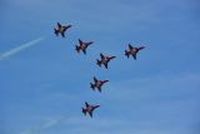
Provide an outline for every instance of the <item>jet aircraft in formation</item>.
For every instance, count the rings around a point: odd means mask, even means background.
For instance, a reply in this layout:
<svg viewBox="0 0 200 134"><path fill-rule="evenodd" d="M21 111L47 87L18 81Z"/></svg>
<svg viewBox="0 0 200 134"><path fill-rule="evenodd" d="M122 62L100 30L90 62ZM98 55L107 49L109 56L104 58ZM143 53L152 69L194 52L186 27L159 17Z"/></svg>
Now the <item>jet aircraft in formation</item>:
<svg viewBox="0 0 200 134"><path fill-rule="evenodd" d="M133 47L130 43L128 46L128 50L125 50L125 57L126 55L128 59L130 56L131 55L136 61L137 57L137 53L146 47L143 46L139 47Z"/></svg>
<svg viewBox="0 0 200 134"><path fill-rule="evenodd" d="M113 59L117 57L115 56L106 56L101 53L100 54L100 59L101 57L100 61L98 58L97 60L97 64L100 68L102 64L104 65L107 70L108 68L108 63Z"/></svg>
<svg viewBox="0 0 200 134"><path fill-rule="evenodd" d="M97 88L98 91L101 92L102 92L102 86L106 83L110 81L108 80L99 80L95 77L93 77L94 83L90 83L90 87L94 90Z"/></svg>
<svg viewBox="0 0 200 134"><path fill-rule="evenodd" d="M84 54L86 54L86 50L88 47L89 46L94 43L92 42L94 41L86 42L85 42L80 39L77 41L79 41L79 45L74 46L76 47L76 50L79 54L81 50Z"/></svg>
<svg viewBox="0 0 200 134"><path fill-rule="evenodd" d="M94 105L88 104L86 101L85 103L85 108L82 107L82 112L86 117L87 113L88 113L91 118L93 117L93 111L97 108L101 106L99 105Z"/></svg>
<svg viewBox="0 0 200 134"><path fill-rule="evenodd" d="M138 47L134 47L130 44L128 44L128 49L125 50L125 57L126 55L128 59L131 55L136 61L138 52L145 48L144 46ZM103 64L105 68L108 69L108 63L112 60L116 58L116 56L108 56L101 53L100 54L100 59L96 59L97 62L95 63L100 67L102 67ZM87 42L80 39L78 39L78 45L75 45L75 49L79 54L81 51L85 54L88 52L86 51L89 46L94 43L93 41ZM59 36L59 34L63 37L65 37L65 33L68 29L72 27L72 25L62 25L58 22L57 21L57 25L54 29L54 32L56 36ZM110 81L108 80L99 80L95 77L93 77L94 83L90 82L90 88L91 86L92 90L96 90L96 89L100 92L102 92L102 86L106 83ZM82 113L86 116L88 113L91 118L93 117L93 111L101 106L99 105L92 105L85 102L85 108L82 107Z"/></svg>
<svg viewBox="0 0 200 134"><path fill-rule="evenodd" d="M65 33L68 29L72 27L72 25L65 25L67 26L63 25L62 25L58 22L57 21L57 26L58 27L54 28L54 34L55 32L56 36L59 36L59 32L63 38L64 36L65 38Z"/></svg>

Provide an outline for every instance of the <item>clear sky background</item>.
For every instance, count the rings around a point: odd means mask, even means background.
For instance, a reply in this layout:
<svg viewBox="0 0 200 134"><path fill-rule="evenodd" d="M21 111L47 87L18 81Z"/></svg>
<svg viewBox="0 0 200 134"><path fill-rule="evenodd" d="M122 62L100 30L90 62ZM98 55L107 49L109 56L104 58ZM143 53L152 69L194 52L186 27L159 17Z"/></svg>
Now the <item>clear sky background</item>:
<svg viewBox="0 0 200 134"><path fill-rule="evenodd" d="M1 19L0 23L1 27L0 34L0 53L3 54L15 48L32 41L42 38L36 45L28 48L4 59L0 60L0 134L7 134L120 134L200 134L200 64L199 60L200 54L200 0L194 0L103 0L99 1L95 0L0 0L0 13ZM129 42L137 46L144 45L147 47L138 55L138 60L128 59L124 56L124 50ZM117 56L117 59L111 62L109 70L98 67L95 62L98 57L100 52ZM94 75L101 79L108 79L111 81L104 86L102 94L92 91L88 85ZM78 38L95 42L88 50L87 56L75 52L74 48ZM55 37L53 31L56 21L65 24L71 23L73 26L66 34L66 38ZM81 109L85 101L94 104L99 104L102 106L95 111L93 119L83 116Z"/></svg>

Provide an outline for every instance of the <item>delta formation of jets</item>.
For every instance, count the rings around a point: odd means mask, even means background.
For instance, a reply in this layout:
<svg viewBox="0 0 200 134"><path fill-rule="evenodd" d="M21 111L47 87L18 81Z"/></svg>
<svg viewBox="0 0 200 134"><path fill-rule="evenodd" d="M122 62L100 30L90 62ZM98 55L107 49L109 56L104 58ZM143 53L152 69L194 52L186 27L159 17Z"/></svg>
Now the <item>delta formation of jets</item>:
<svg viewBox="0 0 200 134"><path fill-rule="evenodd" d="M131 55L136 61L138 52L139 52L145 48L145 46L136 47L131 45L132 44L128 44L128 49L125 49L125 55L128 59ZM110 55L105 55L102 53L100 53L100 59L96 59L96 64L100 67L102 67L102 64L107 70L108 68L108 63L112 60L116 58L116 56ZM82 50L83 54L85 54L87 53L87 48L95 42L91 41L84 41L80 39L78 39L78 43L79 44L75 45L75 49L79 54ZM97 79L94 75L93 79L94 83L90 82L90 86L93 91L94 91L97 89L101 94L102 90L102 86L106 83L110 81L108 80L101 80ZM55 28L54 27L54 32L56 36L59 36L59 33L64 39L65 35L65 32L73 26L71 25L63 25L58 22ZM99 105L92 105L87 102L85 102L85 108L82 107L82 112L86 117L87 113L92 119L93 115L93 111L101 106Z"/></svg>

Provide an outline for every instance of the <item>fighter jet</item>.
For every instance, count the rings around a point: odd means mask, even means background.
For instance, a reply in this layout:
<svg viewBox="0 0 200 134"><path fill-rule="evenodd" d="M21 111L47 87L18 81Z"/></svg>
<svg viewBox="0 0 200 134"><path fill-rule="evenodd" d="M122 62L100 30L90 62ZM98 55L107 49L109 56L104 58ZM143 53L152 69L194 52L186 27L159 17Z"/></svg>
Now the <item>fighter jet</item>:
<svg viewBox="0 0 200 134"><path fill-rule="evenodd" d="M68 29L72 27L72 25L68 25L66 26L62 25L58 22L57 21L57 26L58 27L54 28L54 32L56 35L57 37L59 34L60 33L62 37L65 37L65 33Z"/></svg>
<svg viewBox="0 0 200 134"><path fill-rule="evenodd" d="M138 47L134 47L130 44L128 44L128 48L129 46L128 50L125 50L125 57L126 55L128 59L130 56L131 54L132 56L136 61L137 57L137 53L141 50L145 48L144 46Z"/></svg>
<svg viewBox="0 0 200 134"><path fill-rule="evenodd" d="M110 81L108 80L99 80L95 77L93 77L94 83L90 83L90 86L94 91L97 87L97 89L100 93L102 90L102 86L106 83Z"/></svg>
<svg viewBox="0 0 200 134"><path fill-rule="evenodd" d="M74 46L76 47L76 50L79 54L81 50L84 54L86 54L86 50L88 47L89 46L94 43L92 42L94 41L89 42L85 42L79 39L78 38L79 43L79 47L78 45Z"/></svg>
<svg viewBox="0 0 200 134"><path fill-rule="evenodd" d="M85 108L82 107L82 112L86 117L87 112L92 119L93 116L93 111L97 108L101 106L99 105L91 105L86 102L85 103Z"/></svg>
<svg viewBox="0 0 200 134"><path fill-rule="evenodd" d="M100 54L101 60L97 59L97 63L96 63L100 68L102 64L104 65L107 70L108 68L108 63L113 59L117 57L115 56L106 56L101 53Z"/></svg>

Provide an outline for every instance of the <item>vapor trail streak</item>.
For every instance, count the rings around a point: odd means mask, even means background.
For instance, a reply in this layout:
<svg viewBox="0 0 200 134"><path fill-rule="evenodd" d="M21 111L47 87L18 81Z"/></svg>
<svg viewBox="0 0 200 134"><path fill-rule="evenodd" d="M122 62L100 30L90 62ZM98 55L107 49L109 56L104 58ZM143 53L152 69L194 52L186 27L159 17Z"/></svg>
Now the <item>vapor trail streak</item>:
<svg viewBox="0 0 200 134"><path fill-rule="evenodd" d="M59 124L68 119L69 118L63 117L62 118L54 119L48 121L42 124L40 124L40 126L34 128L30 128L20 133L21 134L39 134L43 131L45 131L45 130L53 127Z"/></svg>
<svg viewBox="0 0 200 134"><path fill-rule="evenodd" d="M23 50L24 50L30 47L35 45L44 39L43 37L36 39L21 45L6 52L0 55L0 60L2 60L8 57L16 54L22 51Z"/></svg>

